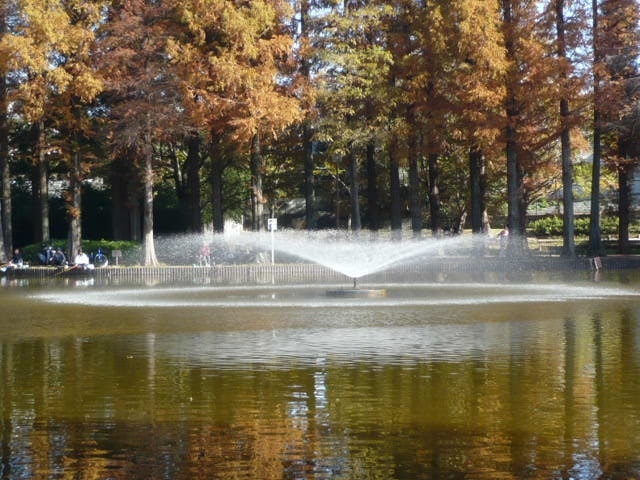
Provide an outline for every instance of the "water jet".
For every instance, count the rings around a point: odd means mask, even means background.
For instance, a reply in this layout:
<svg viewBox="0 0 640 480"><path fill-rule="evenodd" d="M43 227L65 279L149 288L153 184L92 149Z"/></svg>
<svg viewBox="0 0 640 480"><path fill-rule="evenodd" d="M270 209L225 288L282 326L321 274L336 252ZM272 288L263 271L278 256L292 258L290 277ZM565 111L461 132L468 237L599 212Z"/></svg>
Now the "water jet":
<svg viewBox="0 0 640 480"><path fill-rule="evenodd" d="M396 239L378 232L358 233L330 230L310 232L306 231L280 230L274 239L261 232L244 232L229 238L229 242L246 250L262 252L273 249L278 252L279 261L294 263L302 261L321 266L344 276L345 280L354 282L352 288L331 289L326 292L329 297L375 297L386 296L386 290L378 288L362 288L358 286L358 280L404 265L423 264L444 256L463 256L468 254L470 237L462 237Z"/></svg>

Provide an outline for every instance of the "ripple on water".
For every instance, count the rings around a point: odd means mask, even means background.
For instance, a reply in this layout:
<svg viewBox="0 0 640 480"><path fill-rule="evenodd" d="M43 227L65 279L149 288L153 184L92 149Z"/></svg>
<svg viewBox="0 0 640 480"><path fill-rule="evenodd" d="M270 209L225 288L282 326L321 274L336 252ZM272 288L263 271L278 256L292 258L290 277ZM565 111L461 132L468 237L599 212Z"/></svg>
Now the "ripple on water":
<svg viewBox="0 0 640 480"><path fill-rule="evenodd" d="M630 289L593 285L539 284L486 284L436 283L416 285L389 285L382 287L387 290L387 296L370 298L336 298L325 294L330 287L304 286L228 287L190 287L104 290L59 290L35 293L32 298L52 303L76 304L112 307L237 307L241 306L268 307L304 306L310 308L335 307L384 307L400 305L434 306L441 305L466 305L508 303L556 302L627 297L638 297L640 293Z"/></svg>

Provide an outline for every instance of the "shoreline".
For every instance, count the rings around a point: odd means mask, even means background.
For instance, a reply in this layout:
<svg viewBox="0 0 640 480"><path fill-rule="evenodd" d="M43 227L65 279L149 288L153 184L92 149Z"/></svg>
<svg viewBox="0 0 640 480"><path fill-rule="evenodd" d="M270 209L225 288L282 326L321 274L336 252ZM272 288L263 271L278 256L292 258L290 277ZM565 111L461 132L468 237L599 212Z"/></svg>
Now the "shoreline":
<svg viewBox="0 0 640 480"><path fill-rule="evenodd" d="M253 284L350 283L353 278L318 264L305 263L255 264L224 264L209 266L177 265L165 265L153 267L137 266L108 266L85 270L77 270L72 267L25 267L6 270L2 276L10 279L25 279L48 280L59 278L93 278L104 284L135 283L205 283L226 285ZM397 281L430 281L436 276L445 274L522 274L540 272L589 272L620 271L640 269L640 255L612 255L598 258L579 257L568 259L555 256L530 256L519 258L495 257L436 257L420 263L392 266L382 271L365 275L359 278L360 283L381 283Z"/></svg>

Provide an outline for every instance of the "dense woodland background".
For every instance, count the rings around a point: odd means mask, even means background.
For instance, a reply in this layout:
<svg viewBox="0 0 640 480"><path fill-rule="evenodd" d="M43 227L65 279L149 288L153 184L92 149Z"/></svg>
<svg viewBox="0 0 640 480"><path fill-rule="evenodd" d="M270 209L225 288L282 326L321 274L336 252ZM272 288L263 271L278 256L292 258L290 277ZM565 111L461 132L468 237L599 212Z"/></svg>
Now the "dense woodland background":
<svg viewBox="0 0 640 480"><path fill-rule="evenodd" d="M154 233L222 231L227 220L241 221L251 230L265 229L267 217L276 216L282 225L303 228L389 229L395 236L455 233L465 227L482 236L495 221L510 225L509 254L523 254L529 209L559 201L564 255L575 256L575 199L589 203L589 249L592 256L601 253L601 213L606 210L617 216L618 251L628 251L633 211L631 183L640 158L640 6L636 0L296 0L5 0L0 8L0 168L2 195L0 261L17 246L66 237L69 252L75 252L83 238L135 240L144 244L144 264L155 265Z"/></svg>

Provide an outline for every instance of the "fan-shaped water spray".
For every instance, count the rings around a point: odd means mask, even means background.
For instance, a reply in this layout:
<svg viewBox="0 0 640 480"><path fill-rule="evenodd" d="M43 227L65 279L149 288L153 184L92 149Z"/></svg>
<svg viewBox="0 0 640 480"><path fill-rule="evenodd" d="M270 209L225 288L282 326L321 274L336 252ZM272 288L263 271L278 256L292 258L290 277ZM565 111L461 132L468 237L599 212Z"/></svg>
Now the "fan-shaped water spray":
<svg viewBox="0 0 640 480"><path fill-rule="evenodd" d="M243 264L259 262L270 262L274 251L275 263L307 262L321 265L354 279L386 270L394 266L419 262L428 262L435 257L459 255L468 255L471 238L463 236L436 238L427 238L394 240L388 235L361 232L358 234L350 232L327 230L309 232L296 230L282 230L275 232L242 232L218 234L167 237L158 239L156 248L162 261L172 264L195 263L199 250L203 243L209 246L216 264Z"/></svg>
<svg viewBox="0 0 640 480"><path fill-rule="evenodd" d="M327 231L306 232L305 231L278 231L273 238L270 233L244 233L231 238L237 244L266 251L273 249L282 255L322 265L354 279L385 270L393 266L405 263L426 262L431 258L444 254L455 255L468 246L469 239L461 236L437 239L429 238L397 240L382 236L362 233L358 235L349 232Z"/></svg>

